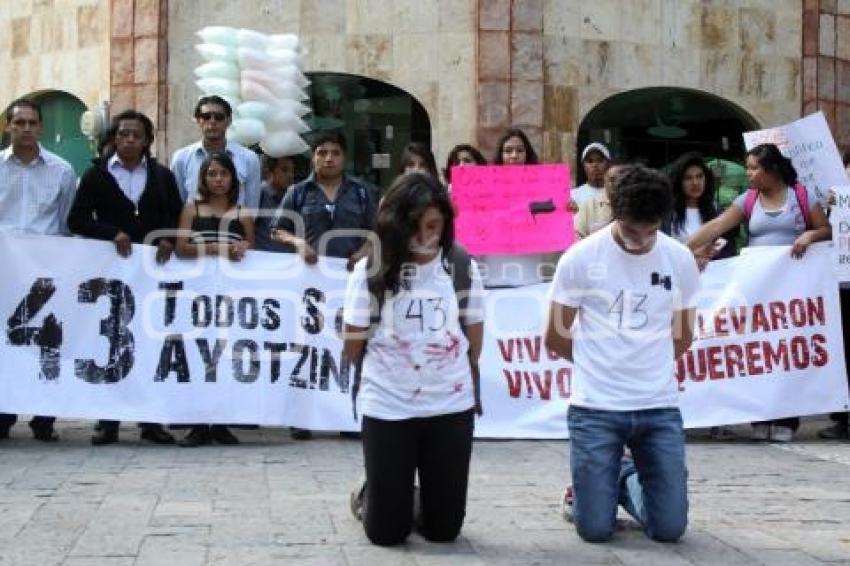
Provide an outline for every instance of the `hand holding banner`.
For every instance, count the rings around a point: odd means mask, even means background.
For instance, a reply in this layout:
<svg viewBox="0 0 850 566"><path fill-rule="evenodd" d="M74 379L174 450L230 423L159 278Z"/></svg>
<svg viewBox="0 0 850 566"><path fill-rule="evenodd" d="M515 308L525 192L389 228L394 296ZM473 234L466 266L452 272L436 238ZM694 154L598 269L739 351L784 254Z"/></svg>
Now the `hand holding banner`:
<svg viewBox="0 0 850 566"><path fill-rule="evenodd" d="M778 127L743 133L743 138L747 150L764 143L774 143L785 156L791 160L803 185L814 190L822 206L825 202L828 189L833 186L848 184L848 180L841 158L823 113L818 112L795 121Z"/></svg>

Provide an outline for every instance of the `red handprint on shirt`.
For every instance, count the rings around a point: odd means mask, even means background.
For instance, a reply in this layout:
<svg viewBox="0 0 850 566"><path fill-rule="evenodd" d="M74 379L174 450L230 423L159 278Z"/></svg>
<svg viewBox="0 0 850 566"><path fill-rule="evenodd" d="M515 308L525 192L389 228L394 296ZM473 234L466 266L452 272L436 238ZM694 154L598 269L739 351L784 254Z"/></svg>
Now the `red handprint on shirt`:
<svg viewBox="0 0 850 566"><path fill-rule="evenodd" d="M443 369L447 367L457 360L460 355L460 345L461 341L459 336L455 335L449 331L446 331L447 341L444 343L430 342L426 344L424 351L426 358L428 364L436 367L436 369Z"/></svg>

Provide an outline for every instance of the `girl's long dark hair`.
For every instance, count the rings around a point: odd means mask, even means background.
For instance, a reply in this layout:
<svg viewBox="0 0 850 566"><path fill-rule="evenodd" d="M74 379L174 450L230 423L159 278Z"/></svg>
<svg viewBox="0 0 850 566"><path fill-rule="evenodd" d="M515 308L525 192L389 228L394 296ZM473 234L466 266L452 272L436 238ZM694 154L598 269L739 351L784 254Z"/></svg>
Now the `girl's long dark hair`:
<svg viewBox="0 0 850 566"><path fill-rule="evenodd" d="M381 306L387 294L395 294L406 285L403 272L404 265L411 262L410 242L419 229L420 220L427 209L432 207L437 209L444 219L444 228L439 240L444 266L447 265L446 255L454 246L454 211L446 190L435 180L428 175L420 172L413 172L398 176L382 198L377 214L375 232L380 245L372 247L368 260L368 287L371 295Z"/></svg>
<svg viewBox="0 0 850 566"><path fill-rule="evenodd" d="M523 143L526 153L526 159L525 164L530 165L539 164L539 159L527 135L520 128L509 128L502 136L499 140L497 146L497 150L493 162L496 165L504 165L503 154L502 156L503 147L508 140L513 137L519 138Z"/></svg>
<svg viewBox="0 0 850 566"><path fill-rule="evenodd" d="M435 180L439 181L439 176L434 155L430 149L426 144L419 142L410 142L404 149L401 155L399 166L398 174L403 174L406 168L414 156L417 156L424 161L428 173L432 175Z"/></svg>
<svg viewBox="0 0 850 566"><path fill-rule="evenodd" d="M459 144L452 148L448 154L446 166L443 172L446 182L451 182L451 168L459 164L459 157L461 152L466 152L470 154L477 165L486 165L487 161L478 149L469 144Z"/></svg>
<svg viewBox="0 0 850 566"><path fill-rule="evenodd" d="M680 230L685 222L687 206L686 202L687 198L684 191L684 181L685 173L690 167L697 166L702 170L705 178L705 188L698 200L697 206L703 223L713 220L718 214L715 201L716 187L715 177L712 170L708 166L701 154L694 152L690 152L679 157L673 165L670 173L673 195L672 227L674 232Z"/></svg>
<svg viewBox="0 0 850 566"><path fill-rule="evenodd" d="M798 175L790 159L784 156L775 144L765 143L756 146L747 152L747 156L753 156L764 170L779 177L786 185L792 187L797 183Z"/></svg>

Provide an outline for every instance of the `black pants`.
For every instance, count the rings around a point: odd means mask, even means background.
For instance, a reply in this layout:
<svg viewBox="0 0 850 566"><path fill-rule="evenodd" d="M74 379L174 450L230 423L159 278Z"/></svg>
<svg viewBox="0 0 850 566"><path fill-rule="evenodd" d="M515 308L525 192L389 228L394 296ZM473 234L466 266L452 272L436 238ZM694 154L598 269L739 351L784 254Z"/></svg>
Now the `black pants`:
<svg viewBox="0 0 850 566"><path fill-rule="evenodd" d="M390 421L364 416L362 422L362 438L366 471L367 493L363 515L363 522L366 534L372 543L385 546L403 543L410 533L413 525L413 499L415 474L419 474L422 524L418 526L423 537L436 542L451 542L459 535L464 519L474 423L473 410L432 417Z"/></svg>
<svg viewBox="0 0 850 566"><path fill-rule="evenodd" d="M842 329L844 337L844 353L848 371L847 373L848 387L850 387L850 289L846 288L840 288L840 305ZM846 412L833 413L829 416L834 422L841 423L847 426L850 421L850 413Z"/></svg>
<svg viewBox="0 0 850 566"><path fill-rule="evenodd" d="M55 417L43 416L34 416L30 422L30 427L34 430L38 430L51 429L53 426L55 421ZM0 428L10 428L17 422L17 415L15 414L0 413Z"/></svg>

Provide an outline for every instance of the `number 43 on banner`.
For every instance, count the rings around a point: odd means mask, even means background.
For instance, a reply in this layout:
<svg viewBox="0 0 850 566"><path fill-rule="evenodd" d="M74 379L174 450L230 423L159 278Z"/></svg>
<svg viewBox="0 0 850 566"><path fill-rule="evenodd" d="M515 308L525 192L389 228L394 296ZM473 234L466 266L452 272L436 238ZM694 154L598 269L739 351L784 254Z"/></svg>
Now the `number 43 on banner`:
<svg viewBox="0 0 850 566"><path fill-rule="evenodd" d="M101 320L100 334L109 340L109 354L107 363L104 367L98 366L93 359L75 360L75 372L78 377L90 383L115 383L126 377L134 364L134 340L128 326L134 315L136 303L129 287L121 281L100 278L83 281L78 288L78 303L95 303L100 296L107 295L110 299L109 317ZM62 324L53 313L46 315L40 327L29 325L55 293L56 287L52 278L39 278L32 285L27 295L17 306L7 322L7 335L10 344L16 346L36 346L40 347L39 378L43 380L57 380L60 375L60 353L63 340Z"/></svg>

